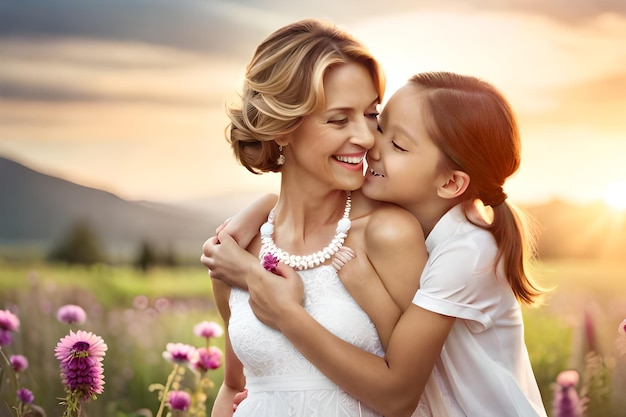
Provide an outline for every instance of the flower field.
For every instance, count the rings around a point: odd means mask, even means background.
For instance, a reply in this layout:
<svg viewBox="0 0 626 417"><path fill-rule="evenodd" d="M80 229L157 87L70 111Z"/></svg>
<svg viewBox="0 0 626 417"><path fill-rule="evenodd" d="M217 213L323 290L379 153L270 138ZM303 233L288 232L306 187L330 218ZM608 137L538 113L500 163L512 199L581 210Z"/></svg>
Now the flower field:
<svg viewBox="0 0 626 417"><path fill-rule="evenodd" d="M73 331L93 332L107 344L106 356L102 360L104 375L103 392L83 406L83 415L112 417L155 416L162 407L159 394L169 381L179 387L195 387L194 372L183 370L171 361L187 351L187 345L208 353L207 340L197 330L198 323L220 321L212 300L210 280L204 267L154 270L144 274L130 268L96 267L67 267L41 264L29 267L0 265L0 310L9 311L19 318L19 330L11 332L12 342L0 345L3 356L22 355L27 359L27 368L19 373L17 381L11 378L12 368L1 357L0 416L13 416L18 405L17 385L28 389L34 397L33 403L45 410L47 416L61 416L65 409L60 403L67 396L55 350L59 342ZM626 392L625 352L620 353L618 342L626 340L626 335L618 334L618 326L626 317L626 263L570 261L539 262L536 271L542 285L556 287L547 297L543 306L525 309L527 345L544 400L551 416L558 417L552 405L556 388L561 411L571 402L579 403L578 398L570 399L572 391L578 397L587 397L584 415L590 417L623 416L625 407L614 391ZM210 410L215 393L222 379L223 367L206 370L203 388L209 395L204 398L206 409ZM61 321L59 309L67 305L81 306L87 318L71 310L64 310L65 321ZM176 394L169 397L173 404L189 404L188 395ZM213 337L210 344L223 350L223 337ZM577 371L575 376L560 373L568 370ZM16 365L23 366L22 358L15 358ZM22 391L23 400L31 399Z"/></svg>

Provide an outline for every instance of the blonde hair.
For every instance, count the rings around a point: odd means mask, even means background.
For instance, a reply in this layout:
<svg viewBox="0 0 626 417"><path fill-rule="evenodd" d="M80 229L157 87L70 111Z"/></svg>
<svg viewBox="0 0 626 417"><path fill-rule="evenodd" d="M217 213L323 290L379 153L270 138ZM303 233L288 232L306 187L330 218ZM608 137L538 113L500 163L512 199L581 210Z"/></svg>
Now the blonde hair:
<svg viewBox="0 0 626 417"><path fill-rule="evenodd" d="M535 254L534 239L528 228L528 222L523 212L506 201L507 197L502 188L506 179L518 170L521 160L521 140L514 114L508 102L494 86L475 77L443 72L417 74L408 81L415 83L425 93L428 133L445 157L444 164L448 169L458 169L470 175L470 185L462 197L466 217L470 219L468 211L474 200L479 199L493 210L493 222L486 228L493 234L498 246L498 261L502 258L508 281L518 300L531 305L543 292L528 275L529 262Z"/></svg>
<svg viewBox="0 0 626 417"><path fill-rule="evenodd" d="M329 22L313 19L306 19L288 25L272 33L258 46L252 59L246 69L245 79L239 101L230 105L226 109L230 122L225 132L236 157L245 168L256 174L267 172L277 172L280 168L276 162L279 152L275 139L296 129L303 118L317 109L324 101L323 83L326 72L334 66L349 63L358 63L368 70L381 100L385 90L385 80L378 63L365 46L350 35Z"/></svg>

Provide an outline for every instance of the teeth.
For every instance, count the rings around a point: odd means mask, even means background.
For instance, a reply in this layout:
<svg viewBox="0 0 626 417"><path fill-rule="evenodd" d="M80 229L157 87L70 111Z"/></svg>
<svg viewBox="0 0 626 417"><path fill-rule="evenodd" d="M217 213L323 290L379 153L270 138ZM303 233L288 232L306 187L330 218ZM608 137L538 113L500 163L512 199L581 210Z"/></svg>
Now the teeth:
<svg viewBox="0 0 626 417"><path fill-rule="evenodd" d="M380 174L376 172L371 169L369 169L370 174L374 175L372 176L381 177L386 177L382 174Z"/></svg>
<svg viewBox="0 0 626 417"><path fill-rule="evenodd" d="M363 159L363 157L349 156L336 156L336 159L341 162L352 164L360 164Z"/></svg>

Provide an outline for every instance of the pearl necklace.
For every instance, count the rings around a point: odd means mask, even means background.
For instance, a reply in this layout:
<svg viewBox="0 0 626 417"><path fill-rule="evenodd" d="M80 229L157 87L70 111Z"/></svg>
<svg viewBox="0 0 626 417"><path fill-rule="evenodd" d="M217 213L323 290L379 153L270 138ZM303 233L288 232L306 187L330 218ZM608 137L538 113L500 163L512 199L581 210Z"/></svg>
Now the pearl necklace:
<svg viewBox="0 0 626 417"><path fill-rule="evenodd" d="M276 246L273 239L274 227L274 219L275 209L270 210L267 222L262 225L260 229L262 246L260 256L262 260L267 253L272 253L279 261L297 270L304 270L316 267L322 264L338 252L342 247L345 239L351 226L351 222L349 216L351 209L351 196L349 192L347 198L343 216L338 222L335 236L327 246L321 250L308 255L292 255Z"/></svg>

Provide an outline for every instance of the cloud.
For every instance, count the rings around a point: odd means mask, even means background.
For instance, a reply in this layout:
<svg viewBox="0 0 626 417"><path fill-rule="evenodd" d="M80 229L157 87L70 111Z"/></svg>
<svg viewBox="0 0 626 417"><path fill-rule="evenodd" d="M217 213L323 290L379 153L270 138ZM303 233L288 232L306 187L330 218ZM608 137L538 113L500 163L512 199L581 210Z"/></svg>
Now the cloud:
<svg viewBox="0 0 626 417"><path fill-rule="evenodd" d="M104 2L89 0L34 0L26 2L0 1L0 37L32 37L41 38L70 37L129 42L137 42L224 55L250 54L249 45L256 43L275 28L276 14L225 1L179 0L175 1L155 0L108 0Z"/></svg>
<svg viewBox="0 0 626 417"><path fill-rule="evenodd" d="M624 110L626 106L626 98L623 93L626 89L626 74L619 73L577 82L551 91L554 105L539 113L531 115L528 119L529 123L538 126L579 126L599 133L622 132L622 136L617 139L626 144L626 119L624 119Z"/></svg>
<svg viewBox="0 0 626 417"><path fill-rule="evenodd" d="M233 92L244 62L221 57L143 44L71 39L43 39L35 44L21 39L0 39L0 53L3 57L3 64L0 68L0 98L9 101L53 103L73 102L92 103L98 102L125 103L144 103L171 106L221 106L225 96Z"/></svg>

